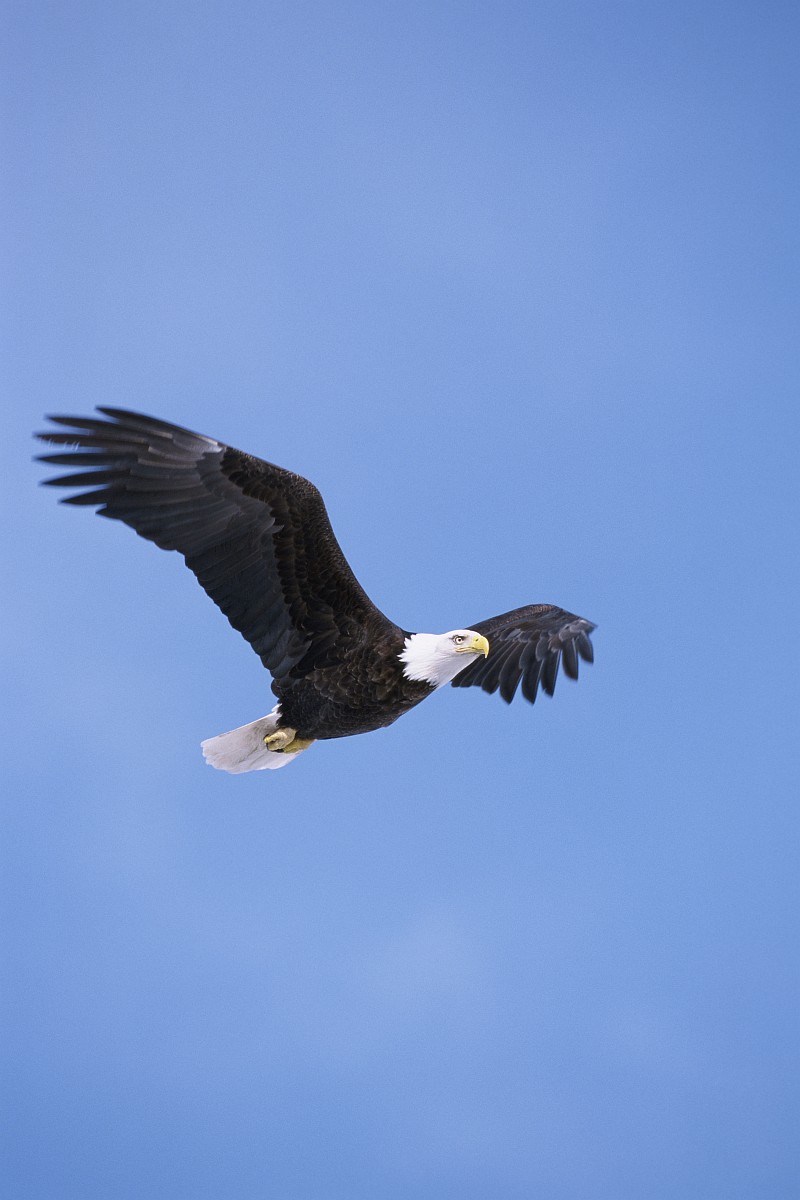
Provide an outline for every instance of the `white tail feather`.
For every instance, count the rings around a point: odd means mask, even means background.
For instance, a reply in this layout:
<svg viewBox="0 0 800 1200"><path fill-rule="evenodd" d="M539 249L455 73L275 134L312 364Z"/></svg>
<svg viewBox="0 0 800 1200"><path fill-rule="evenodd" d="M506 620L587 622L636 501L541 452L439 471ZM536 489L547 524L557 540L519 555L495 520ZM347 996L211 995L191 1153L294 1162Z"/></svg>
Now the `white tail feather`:
<svg viewBox="0 0 800 1200"><path fill-rule="evenodd" d="M251 723L201 742L201 746L205 760L213 767L231 773L241 773L258 770L280 768L292 762L301 751L285 753L267 750L263 738L276 730L280 713L277 705L270 714Z"/></svg>

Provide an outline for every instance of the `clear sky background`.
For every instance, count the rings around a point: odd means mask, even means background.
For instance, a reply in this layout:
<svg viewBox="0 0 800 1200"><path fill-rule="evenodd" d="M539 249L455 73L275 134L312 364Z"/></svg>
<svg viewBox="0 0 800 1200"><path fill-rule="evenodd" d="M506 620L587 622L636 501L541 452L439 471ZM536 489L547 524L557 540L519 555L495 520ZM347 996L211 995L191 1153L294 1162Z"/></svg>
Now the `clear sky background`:
<svg viewBox="0 0 800 1200"><path fill-rule="evenodd" d="M6 44L6 306L4 695L4 1189L14 1200L444 1200L781 1200L797 1195L798 406L799 365L798 8L792 3L49 3L11 2ZM284 771L230 778L203 765L198 742L269 711L269 677L181 565L117 524L58 506L29 459L44 412L89 413L97 403L137 408L193 427L305 474L320 486L345 553L375 602L406 628L443 631L534 601L553 601L598 623L595 665L534 706L447 688L386 732L317 746Z"/></svg>

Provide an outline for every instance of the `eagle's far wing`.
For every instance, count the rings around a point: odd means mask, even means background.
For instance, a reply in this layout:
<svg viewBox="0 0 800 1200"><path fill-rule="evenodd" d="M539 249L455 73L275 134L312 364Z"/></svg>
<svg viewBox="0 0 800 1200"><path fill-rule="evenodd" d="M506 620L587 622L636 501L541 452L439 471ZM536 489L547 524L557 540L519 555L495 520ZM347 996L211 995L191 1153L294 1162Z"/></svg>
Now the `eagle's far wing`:
<svg viewBox="0 0 800 1200"><path fill-rule="evenodd" d="M452 687L479 686L489 694L499 690L503 699L510 703L521 681L523 696L533 704L539 684L547 694L553 695L560 662L569 678L577 679L579 659L593 662L593 649L589 636L595 628L593 624L556 606L540 604L523 607L468 627L487 637L490 647L488 656L474 661L452 680Z"/></svg>
<svg viewBox="0 0 800 1200"><path fill-rule="evenodd" d="M98 409L107 419L51 416L58 428L37 435L45 442L74 449L40 456L45 463L77 469L69 474L45 480L46 484L87 489L63 498L63 503L98 506L98 514L120 520L161 548L180 552L202 587L249 643L276 679L310 668L319 656L366 623L389 622L374 606L354 576L336 540L320 492L306 479L207 437L144 415L106 407Z"/></svg>

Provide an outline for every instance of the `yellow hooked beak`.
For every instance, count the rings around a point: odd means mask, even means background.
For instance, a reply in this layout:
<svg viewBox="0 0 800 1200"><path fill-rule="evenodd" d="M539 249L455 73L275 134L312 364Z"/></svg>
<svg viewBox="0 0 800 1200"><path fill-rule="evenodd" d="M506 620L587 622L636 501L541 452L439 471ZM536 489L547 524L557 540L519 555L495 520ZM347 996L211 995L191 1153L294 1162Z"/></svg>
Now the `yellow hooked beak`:
<svg viewBox="0 0 800 1200"><path fill-rule="evenodd" d="M482 654L486 658L489 653L489 643L486 637L480 634L476 634L465 649Z"/></svg>

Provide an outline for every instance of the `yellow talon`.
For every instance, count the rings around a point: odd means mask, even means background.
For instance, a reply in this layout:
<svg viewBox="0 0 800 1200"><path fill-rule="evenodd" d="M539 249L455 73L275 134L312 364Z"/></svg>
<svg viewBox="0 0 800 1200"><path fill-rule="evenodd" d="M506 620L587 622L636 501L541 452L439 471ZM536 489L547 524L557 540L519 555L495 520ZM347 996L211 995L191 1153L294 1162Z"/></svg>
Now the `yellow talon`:
<svg viewBox="0 0 800 1200"><path fill-rule="evenodd" d="M281 728L264 737L264 743L267 749L274 752L282 752L286 750L288 745L296 738L296 730L289 728Z"/></svg>
<svg viewBox="0 0 800 1200"><path fill-rule="evenodd" d="M264 744L269 751L283 753L296 753L306 749L313 744L315 739L298 738L296 730L286 726L264 737Z"/></svg>
<svg viewBox="0 0 800 1200"><path fill-rule="evenodd" d="M297 737L285 747L285 753L295 753L306 749L313 745L316 739L308 739Z"/></svg>

